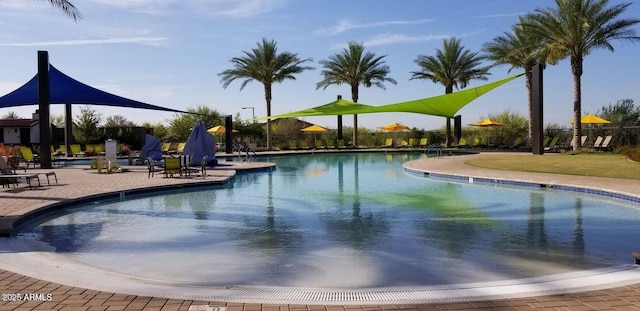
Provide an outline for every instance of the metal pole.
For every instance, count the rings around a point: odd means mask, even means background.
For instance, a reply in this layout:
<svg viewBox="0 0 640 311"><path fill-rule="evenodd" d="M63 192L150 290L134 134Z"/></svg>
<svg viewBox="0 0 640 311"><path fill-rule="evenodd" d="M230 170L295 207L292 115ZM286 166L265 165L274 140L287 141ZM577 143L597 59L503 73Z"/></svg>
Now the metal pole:
<svg viewBox="0 0 640 311"><path fill-rule="evenodd" d="M50 104L49 106L50 94L49 67L48 51L38 51L38 90L39 112L40 153L40 162L41 168L46 169L52 168L51 159L52 155L50 151L51 145Z"/></svg>

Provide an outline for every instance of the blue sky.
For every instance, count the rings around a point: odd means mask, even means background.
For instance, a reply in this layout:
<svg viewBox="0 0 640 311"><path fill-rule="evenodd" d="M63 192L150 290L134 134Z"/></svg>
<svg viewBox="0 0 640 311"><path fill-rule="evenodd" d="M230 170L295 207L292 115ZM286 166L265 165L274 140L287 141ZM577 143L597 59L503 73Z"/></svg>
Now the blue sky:
<svg viewBox="0 0 640 311"><path fill-rule="evenodd" d="M37 50L48 50L51 63L66 74L92 86L126 97L160 106L182 109L205 105L227 114L250 118L252 110L241 107L254 107L255 116L266 116L266 109L262 84L253 81L242 92L238 81L223 90L218 73L232 67L229 60L255 47L262 38L277 40L279 51L288 51L313 60L309 65L317 68L298 75L297 79L273 85L272 113L277 114L313 107L335 100L337 94L351 100L348 86L333 86L316 91L316 83L321 80L319 61L341 51L349 41L363 42L368 51L384 56L397 85L386 83L386 89L361 87L359 103L381 105L444 94L444 87L425 80L409 80L411 71L419 70L414 61L418 55L432 55L441 47L443 38L458 37L468 50L479 51L483 44L504 33L517 20L517 16L538 8L554 6L552 0L523 1L519 0L404 0L400 1L334 0L72 0L85 18L75 22L43 1L0 0L0 94L4 95L28 81L37 71ZM582 100L583 113L595 113L604 105L614 104L620 99L632 98L640 106L640 44L613 42L615 52L598 50L585 57ZM568 59L545 69L544 122L569 126L573 108L573 84ZM459 111L465 125L508 109L526 115L527 99L523 77L505 85L478 99ZM437 129L444 125L444 118L406 113L359 115L359 125L372 129L390 122L401 122L411 127ZM97 106L92 107L104 116L121 115L134 122L163 122L173 117L172 113ZM510 72L508 65L492 68L489 81L473 81L469 88L520 73L517 69ZM304 120L331 128L336 128L335 117L313 117ZM28 118L37 106L0 109L0 116L12 111ZM640 3L633 3L623 16L640 18ZM63 106L52 106L52 113L63 114ZM351 116L344 118L344 125L353 125Z"/></svg>

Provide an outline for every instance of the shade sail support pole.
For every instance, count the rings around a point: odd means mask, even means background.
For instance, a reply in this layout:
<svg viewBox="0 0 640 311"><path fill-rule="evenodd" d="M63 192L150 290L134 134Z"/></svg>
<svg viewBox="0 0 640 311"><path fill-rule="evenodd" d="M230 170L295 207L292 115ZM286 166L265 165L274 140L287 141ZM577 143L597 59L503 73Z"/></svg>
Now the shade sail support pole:
<svg viewBox="0 0 640 311"><path fill-rule="evenodd" d="M532 114L531 118L532 130L531 144L532 148L532 153L535 155L543 155L544 153L543 136L544 138L543 112L543 66L537 63L532 70Z"/></svg>
<svg viewBox="0 0 640 311"><path fill-rule="evenodd" d="M39 112L39 124L40 146L40 150L39 152L41 168L48 169L52 168L51 159L52 155L50 151L51 145L50 105L49 101L50 97L49 63L48 52L46 51L38 51L38 90Z"/></svg>
<svg viewBox="0 0 640 311"><path fill-rule="evenodd" d="M342 119L342 115L337 115L337 139L343 139ZM337 95L337 100L341 100L342 99L342 95Z"/></svg>

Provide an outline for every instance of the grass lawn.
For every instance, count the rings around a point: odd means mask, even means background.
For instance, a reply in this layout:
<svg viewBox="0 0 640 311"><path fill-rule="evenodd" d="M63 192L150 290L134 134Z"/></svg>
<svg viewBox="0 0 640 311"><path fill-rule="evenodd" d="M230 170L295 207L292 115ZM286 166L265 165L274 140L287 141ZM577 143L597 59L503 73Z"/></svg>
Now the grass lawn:
<svg viewBox="0 0 640 311"><path fill-rule="evenodd" d="M605 177L632 179L640 179L640 162L629 161L626 156L617 154L592 154L582 153L580 154L548 154L543 156L530 154L514 155L486 154L488 156L477 159L470 160L464 163L469 165L486 168L519 171L534 172L553 173L573 175Z"/></svg>

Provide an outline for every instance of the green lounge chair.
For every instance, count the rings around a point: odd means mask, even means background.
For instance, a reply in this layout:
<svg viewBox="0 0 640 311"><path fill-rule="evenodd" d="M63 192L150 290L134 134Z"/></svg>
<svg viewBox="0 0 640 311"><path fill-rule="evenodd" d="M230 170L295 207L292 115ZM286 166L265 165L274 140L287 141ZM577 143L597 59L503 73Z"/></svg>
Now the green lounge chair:
<svg viewBox="0 0 640 311"><path fill-rule="evenodd" d="M81 149L81 148L80 144L71 144L69 147L72 155L75 157L80 156L85 156L85 154Z"/></svg>
<svg viewBox="0 0 640 311"><path fill-rule="evenodd" d="M33 154L32 150L30 148L26 147L22 147L19 149L23 160L26 162L28 169L30 164L33 164L34 169L36 167L35 166L39 164L39 160L37 156Z"/></svg>
<svg viewBox="0 0 640 311"><path fill-rule="evenodd" d="M384 145L381 146L381 148L392 148L393 146L393 138L386 138Z"/></svg>

